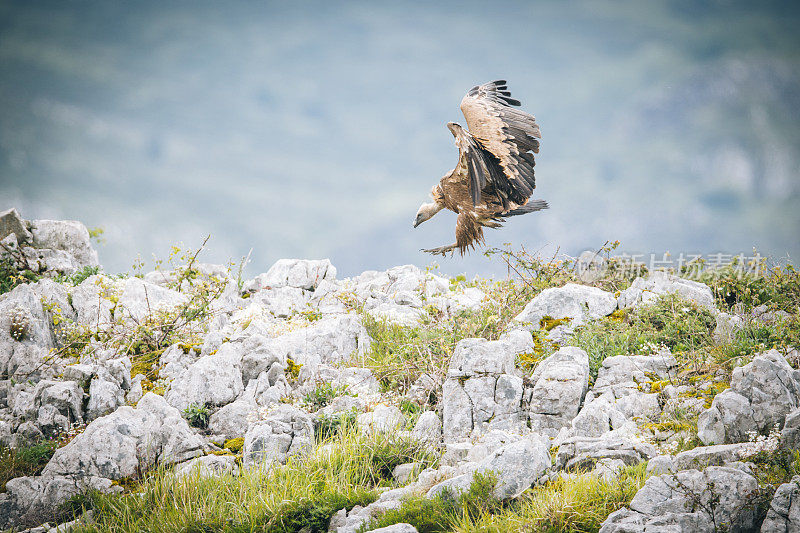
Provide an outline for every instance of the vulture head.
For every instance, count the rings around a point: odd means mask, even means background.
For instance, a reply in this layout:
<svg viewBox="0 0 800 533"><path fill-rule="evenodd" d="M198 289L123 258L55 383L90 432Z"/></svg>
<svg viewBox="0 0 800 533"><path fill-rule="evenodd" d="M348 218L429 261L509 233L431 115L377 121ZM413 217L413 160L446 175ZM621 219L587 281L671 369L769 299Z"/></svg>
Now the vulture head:
<svg viewBox="0 0 800 533"><path fill-rule="evenodd" d="M415 228L424 222L430 219L444 207L434 201L429 203L423 203L420 207L416 215L414 226Z"/></svg>

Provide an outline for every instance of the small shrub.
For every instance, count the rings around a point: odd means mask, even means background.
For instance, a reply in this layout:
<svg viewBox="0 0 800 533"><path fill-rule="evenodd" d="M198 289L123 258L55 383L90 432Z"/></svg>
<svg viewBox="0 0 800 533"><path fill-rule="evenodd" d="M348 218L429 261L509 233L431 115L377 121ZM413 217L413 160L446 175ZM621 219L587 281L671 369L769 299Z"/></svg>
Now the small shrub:
<svg viewBox="0 0 800 533"><path fill-rule="evenodd" d="M11 337L17 341L23 341L30 329L30 318L24 310L16 306L10 315L10 319L9 332Z"/></svg>
<svg viewBox="0 0 800 533"><path fill-rule="evenodd" d="M335 386L327 382L319 383L315 389L309 392L303 397L302 402L306 409L312 412L316 411L328 405L336 397L350 394L346 385L342 386Z"/></svg>
<svg viewBox="0 0 800 533"><path fill-rule="evenodd" d="M184 410L183 414L191 426L204 429L208 426L210 415L210 410L207 404L203 404L193 403Z"/></svg>
<svg viewBox="0 0 800 533"><path fill-rule="evenodd" d="M19 270L11 259L3 258L0 261L0 295L9 292L19 285L27 283L34 283L42 277L28 269Z"/></svg>

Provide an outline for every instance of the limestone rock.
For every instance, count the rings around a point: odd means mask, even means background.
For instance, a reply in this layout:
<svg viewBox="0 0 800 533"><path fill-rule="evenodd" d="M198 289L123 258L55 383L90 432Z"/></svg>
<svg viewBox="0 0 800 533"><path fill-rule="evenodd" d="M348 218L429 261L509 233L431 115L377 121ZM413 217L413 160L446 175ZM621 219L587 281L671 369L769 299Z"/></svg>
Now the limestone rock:
<svg viewBox="0 0 800 533"><path fill-rule="evenodd" d="M205 455L177 465L175 469L176 478L183 479L195 477L209 477L227 474L237 475L239 469L235 457L231 455Z"/></svg>
<svg viewBox="0 0 800 533"><path fill-rule="evenodd" d="M800 371L794 370L777 350L771 350L755 357L751 363L734 369L730 388L715 396L711 408L700 414L698 421L698 437L706 444L717 444L747 441L749 432L767 433L774 428L782 426L787 415L800 406Z"/></svg>
<svg viewBox="0 0 800 533"><path fill-rule="evenodd" d="M31 242L33 237L27 228L25 222L14 207L0 213L0 240L4 239L10 234L14 234L20 243Z"/></svg>
<svg viewBox="0 0 800 533"><path fill-rule="evenodd" d="M286 259L280 259L264 274L259 275L255 280L256 284L252 288L258 290L268 287L274 288L287 286L305 289L315 289L322 280L334 280L336 276L336 269L328 259L318 260Z"/></svg>
<svg viewBox="0 0 800 533"><path fill-rule="evenodd" d="M560 428L568 426L577 414L588 389L589 371L588 354L578 347L562 347L558 351L541 362L536 368L531 378L533 389L530 401L529 413L531 428L534 432L555 436Z"/></svg>
<svg viewBox="0 0 800 533"><path fill-rule="evenodd" d="M126 279L115 312L115 318L121 317L137 324L143 323L147 318L155 313L171 311L187 301L188 297L182 293L144 281L135 277Z"/></svg>
<svg viewBox="0 0 800 533"><path fill-rule="evenodd" d="M97 252L92 248L89 233L82 222L74 221L35 220L31 222L33 241L36 248L42 248L67 252L77 260L78 268L86 266L98 266Z"/></svg>
<svg viewBox="0 0 800 533"><path fill-rule="evenodd" d="M369 433L392 433L402 428L406 424L406 419L400 410L396 407L379 404L373 411L358 415L357 419L357 423L362 432Z"/></svg>
<svg viewBox="0 0 800 533"><path fill-rule="evenodd" d="M182 411L193 404L203 405L207 403L217 406L221 406L234 401L244 390L241 372L241 354L236 346L226 342L216 354L203 356L189 367L173 380L165 396L168 403Z"/></svg>
<svg viewBox="0 0 800 533"><path fill-rule="evenodd" d="M302 453L311 449L314 443L314 427L309 414L290 405L281 404L264 419L259 420L250 425L245 435L243 454L245 467L253 465L261 465L267 468L275 462L284 463L288 456Z"/></svg>
<svg viewBox="0 0 800 533"><path fill-rule="evenodd" d="M602 525L599 533L623 533L653 531L665 531L707 533L714 533L721 530L736 532L752 531L755 526L754 506L758 490L757 480L751 475L739 469L724 467L709 467L702 471L690 470L650 477L632 500L629 509L623 508L611 514Z"/></svg>
<svg viewBox="0 0 800 533"><path fill-rule="evenodd" d="M794 476L792 480L779 486L774 495L765 519L760 530L763 533L795 533L800 532L800 476Z"/></svg>
<svg viewBox="0 0 800 533"><path fill-rule="evenodd" d="M613 294L594 287L568 283L562 287L545 289L528 303L523 310L514 320L520 323L529 323L533 329L540 329L540 323L543 318L548 317L552 319L570 319L567 325L571 328L581 325L592 319L599 318L611 314L618 306Z"/></svg>
<svg viewBox="0 0 800 533"><path fill-rule="evenodd" d="M658 297L667 294L676 294L683 299L691 301L713 312L717 311L711 289L705 284L681 278L663 271L652 271L646 280L640 277L635 280L629 288L622 291L617 301L620 309L654 303Z"/></svg>

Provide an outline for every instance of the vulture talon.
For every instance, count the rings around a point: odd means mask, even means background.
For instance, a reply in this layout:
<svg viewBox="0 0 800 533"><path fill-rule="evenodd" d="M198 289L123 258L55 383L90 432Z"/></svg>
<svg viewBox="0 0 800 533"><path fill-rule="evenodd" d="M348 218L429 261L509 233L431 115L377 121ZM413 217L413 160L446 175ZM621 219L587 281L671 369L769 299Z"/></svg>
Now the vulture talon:
<svg viewBox="0 0 800 533"><path fill-rule="evenodd" d="M431 190L433 202L422 204L416 216L414 227L431 218L442 209L448 209L458 214L456 225L456 244L421 251L444 256L449 251L452 257L456 247L462 255L484 241L483 227L500 228L506 218L546 209L548 203L531 197L535 188L534 167L534 154L539 152L540 129L534 117L515 108L520 102L512 98L503 79L472 88L462 100L460 107L470 131L453 122L447 124L459 150L458 165Z"/></svg>

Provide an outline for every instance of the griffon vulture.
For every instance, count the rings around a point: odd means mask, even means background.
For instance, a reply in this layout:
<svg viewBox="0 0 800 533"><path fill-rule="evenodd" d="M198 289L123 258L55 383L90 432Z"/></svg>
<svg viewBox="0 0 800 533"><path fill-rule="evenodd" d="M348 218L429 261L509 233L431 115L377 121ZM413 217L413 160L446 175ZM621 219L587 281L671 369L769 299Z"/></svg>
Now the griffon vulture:
<svg viewBox="0 0 800 533"><path fill-rule="evenodd" d="M483 243L483 227L498 228L505 218L541 210L549 207L545 201L531 198L535 187L533 154L539 151L540 130L533 116L516 109L520 102L512 98L503 79L472 88L462 100L460 107L470 131L453 122L447 124L455 139L459 152L458 165L430 190L434 202L422 204L416 216L414 227L431 218L442 209L448 209L458 214L456 226L456 243L423 251L443 255L458 249L462 255L477 243Z"/></svg>

